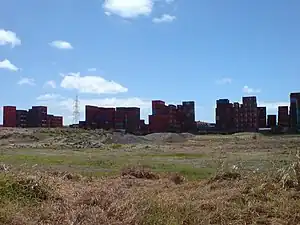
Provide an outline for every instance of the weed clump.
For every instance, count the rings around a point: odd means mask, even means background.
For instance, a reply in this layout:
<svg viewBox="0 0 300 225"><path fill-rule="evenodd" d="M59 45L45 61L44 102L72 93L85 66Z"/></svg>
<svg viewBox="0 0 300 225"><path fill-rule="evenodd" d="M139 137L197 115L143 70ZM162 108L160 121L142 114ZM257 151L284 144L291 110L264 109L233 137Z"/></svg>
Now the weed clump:
<svg viewBox="0 0 300 225"><path fill-rule="evenodd" d="M0 198L5 201L5 200L10 202L13 201L17 201L22 203L35 202L39 202L44 201L50 198L51 194L50 188L47 185L41 181L37 180L33 178L29 178L19 177L15 178L10 176L5 176L1 175L0 178Z"/></svg>
<svg viewBox="0 0 300 225"><path fill-rule="evenodd" d="M61 177L65 180L81 181L79 180L81 180L81 176L78 174L66 173Z"/></svg>
<svg viewBox="0 0 300 225"><path fill-rule="evenodd" d="M136 178L143 179L155 180L159 179L159 176L156 174L150 171L151 170L147 168L142 166L132 166L134 167L129 167L122 169L121 174L123 176L131 176Z"/></svg>
<svg viewBox="0 0 300 225"><path fill-rule="evenodd" d="M211 181L217 181L232 180L236 180L241 178L241 174L237 172L232 172L229 171L225 172L218 174L211 179Z"/></svg>
<svg viewBox="0 0 300 225"><path fill-rule="evenodd" d="M184 183L185 179L186 178L181 175L177 173L174 174L172 174L170 178L171 181L178 185Z"/></svg>

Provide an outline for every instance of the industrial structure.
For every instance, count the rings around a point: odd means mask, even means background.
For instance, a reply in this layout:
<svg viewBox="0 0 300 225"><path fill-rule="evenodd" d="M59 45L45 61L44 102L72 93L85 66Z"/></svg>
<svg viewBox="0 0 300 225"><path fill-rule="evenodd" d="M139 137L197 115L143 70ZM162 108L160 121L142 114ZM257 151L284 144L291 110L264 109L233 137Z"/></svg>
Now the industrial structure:
<svg viewBox="0 0 300 225"><path fill-rule="evenodd" d="M28 110L18 110L17 111L16 106L4 106L3 109L3 127L19 127L23 128L30 127L62 127L63 125L63 117L61 116L48 115L47 112L47 107L45 106L32 106L32 108Z"/></svg>
<svg viewBox="0 0 300 225"><path fill-rule="evenodd" d="M195 111L195 102L191 101L182 102L182 105L166 105L164 101L158 100L152 100L152 115L149 115L149 125L145 124L145 121L140 119L140 108L134 107L126 107L108 108L86 105L85 108L85 121L79 121L79 127L104 129L109 130L125 130L131 133L142 133L142 134L151 132L196 132Z"/></svg>
<svg viewBox="0 0 300 225"><path fill-rule="evenodd" d="M216 101L216 129L220 131L233 132L250 132L257 131L261 128L268 128L286 131L294 132L300 130L300 93L290 93L290 111L288 106L278 106L278 117L275 115L267 115L266 111L267 111L266 107L260 106L259 108L257 105L257 100L256 96L250 96L242 98L242 103L234 102L236 103L230 103L229 99L220 99Z"/></svg>
<svg viewBox="0 0 300 225"><path fill-rule="evenodd" d="M158 132L189 132L193 133L210 131L214 133L255 132L260 130L261 128L266 129L278 130L286 132L300 132L300 93L290 93L290 106L285 105L279 106L277 115L267 115L267 108L263 106L258 106L256 96L242 97L242 103L235 102L231 103L229 99L220 99L216 101L216 124L195 121L195 101L185 101L178 105L167 104L161 100L152 100L152 113L149 117L149 124L145 124L145 120L140 119L140 108L136 107L125 107L109 108L87 105L85 107L85 121L79 121L79 101L77 95L75 100L74 107L73 119L79 127L93 129L118 130L124 130L129 133L142 134ZM34 106L28 110L17 110L15 106L3 106L3 127L63 127L63 117L60 116L48 115L46 106Z"/></svg>

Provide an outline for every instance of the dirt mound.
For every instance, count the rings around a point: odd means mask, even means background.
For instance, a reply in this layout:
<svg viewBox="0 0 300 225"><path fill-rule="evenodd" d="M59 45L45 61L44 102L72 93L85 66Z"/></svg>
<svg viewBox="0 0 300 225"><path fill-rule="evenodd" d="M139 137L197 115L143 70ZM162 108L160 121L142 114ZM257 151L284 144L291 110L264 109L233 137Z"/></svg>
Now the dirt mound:
<svg viewBox="0 0 300 225"><path fill-rule="evenodd" d="M263 137L263 135L259 133L249 132L242 132L238 133L232 134L233 137L245 139L255 139L261 137Z"/></svg>
<svg viewBox="0 0 300 225"><path fill-rule="evenodd" d="M141 136L136 136L131 134L114 133L107 135L107 137L101 142L104 144L145 144L149 143L149 140Z"/></svg>
<svg viewBox="0 0 300 225"><path fill-rule="evenodd" d="M184 134L168 133L153 133L145 136L145 138L149 140L154 142L167 143L178 143L187 141L187 139Z"/></svg>
<svg viewBox="0 0 300 225"><path fill-rule="evenodd" d="M195 138L195 135L190 133L181 133L181 135L187 139L190 139Z"/></svg>
<svg viewBox="0 0 300 225"><path fill-rule="evenodd" d="M42 128L30 129L14 129L5 129L0 136L0 145L9 145L14 144L11 148L19 147L21 148L26 147L30 147L31 144L33 148L40 147L67 148L100 148L107 144L140 144L163 143L180 143L185 141L194 137L194 135L187 133L180 134L172 133L155 133L144 136L138 136L130 134L100 130L92 130L70 129L51 129Z"/></svg>
<svg viewBox="0 0 300 225"><path fill-rule="evenodd" d="M11 143L20 142L35 142L39 140L40 139L35 136L30 134L20 133L7 133L0 135L0 141L6 141Z"/></svg>

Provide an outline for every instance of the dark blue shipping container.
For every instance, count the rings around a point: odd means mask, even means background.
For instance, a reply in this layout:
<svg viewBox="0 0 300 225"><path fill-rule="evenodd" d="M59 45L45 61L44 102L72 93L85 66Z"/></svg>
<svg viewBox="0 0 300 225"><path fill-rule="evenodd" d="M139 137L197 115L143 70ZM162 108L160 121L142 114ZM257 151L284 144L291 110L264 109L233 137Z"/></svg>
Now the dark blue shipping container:
<svg viewBox="0 0 300 225"><path fill-rule="evenodd" d="M229 104L230 103L229 99L220 99L215 102L218 104Z"/></svg>
<svg viewBox="0 0 300 225"><path fill-rule="evenodd" d="M296 116L297 120L297 127L300 127L300 109L299 107L296 111L296 115L298 116Z"/></svg>
<svg viewBox="0 0 300 225"><path fill-rule="evenodd" d="M291 97L290 100L291 103L296 103L297 102L297 98L295 98Z"/></svg>

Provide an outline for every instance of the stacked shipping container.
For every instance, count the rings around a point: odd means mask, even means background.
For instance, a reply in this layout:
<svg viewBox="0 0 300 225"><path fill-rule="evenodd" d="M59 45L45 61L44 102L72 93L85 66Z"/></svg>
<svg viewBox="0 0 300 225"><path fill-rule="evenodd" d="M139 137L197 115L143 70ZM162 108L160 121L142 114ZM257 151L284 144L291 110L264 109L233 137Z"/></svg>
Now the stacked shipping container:
<svg viewBox="0 0 300 225"><path fill-rule="evenodd" d="M294 129L300 126L300 116L297 116L300 114L299 109L300 111L300 103L299 105L300 97L300 93L291 93L290 96L290 127Z"/></svg>
<svg viewBox="0 0 300 225"><path fill-rule="evenodd" d="M3 109L4 113L3 114L3 118L4 126L9 127L19 127L23 128L28 127L62 127L63 125L63 118L59 116L57 116L47 115L47 107L45 106L33 106L29 111L25 110L17 110L15 106L4 106ZM53 117L52 123L50 125L50 122L49 117Z"/></svg>
<svg viewBox="0 0 300 225"><path fill-rule="evenodd" d="M140 134L148 134L149 131L149 127L146 123L145 125L145 120L140 120L139 130Z"/></svg>
<svg viewBox="0 0 300 225"><path fill-rule="evenodd" d="M31 106L33 107L29 110L27 120L28 127L47 127L47 107L45 106Z"/></svg>
<svg viewBox="0 0 300 225"><path fill-rule="evenodd" d="M234 118L235 112L234 108L232 103L230 103L229 99L220 99L216 101L217 108L216 106L216 125L217 129L224 131L232 131L236 127Z"/></svg>
<svg viewBox="0 0 300 225"><path fill-rule="evenodd" d="M278 109L278 125L282 127L289 127L289 114L288 110L289 112L288 106L279 106Z"/></svg>
<svg viewBox="0 0 300 225"><path fill-rule="evenodd" d="M152 115L167 115L168 111L168 110L167 106L166 106L164 101L158 100L153 100L152 103Z"/></svg>
<svg viewBox="0 0 300 225"><path fill-rule="evenodd" d="M217 100L216 105L217 105L216 110L216 126L218 130L229 132L257 131L259 127L266 127L266 107L257 107L256 98L254 95L249 97L242 97L243 104L239 104L238 102L230 103L229 99L221 99Z"/></svg>
<svg viewBox="0 0 300 225"><path fill-rule="evenodd" d="M140 108L134 107L118 107L120 108L116 108L115 117L115 128L118 129L124 129L128 132L133 132L139 130L140 124Z"/></svg>
<svg viewBox="0 0 300 225"><path fill-rule="evenodd" d="M24 128L28 126L27 120L28 118L28 111L26 110L17 110L16 113L16 126L19 127Z"/></svg>
<svg viewBox="0 0 300 225"><path fill-rule="evenodd" d="M267 124L268 128L272 128L276 127L276 115L268 115L267 120Z"/></svg>
<svg viewBox="0 0 300 225"><path fill-rule="evenodd" d="M233 122L235 131L237 132L242 131L241 123L242 119L242 110L241 106L238 102L234 102L233 107L233 111L234 115L233 116L234 120Z"/></svg>
<svg viewBox="0 0 300 225"><path fill-rule="evenodd" d="M183 105L184 118L183 125L183 131L186 132L194 132L196 130L195 115L195 102L193 101L184 101L182 105Z"/></svg>
<svg viewBox="0 0 300 225"><path fill-rule="evenodd" d="M243 116L244 114L243 123L243 130L246 131L257 131L258 127L257 112L257 101L255 96L251 96L247 97L243 97L242 99L243 103Z"/></svg>
<svg viewBox="0 0 300 225"><path fill-rule="evenodd" d="M149 116L149 128L150 132L167 132L165 131L174 132L191 132L196 131L195 114L195 102L191 101L187 101L180 105L170 105L166 106L164 101L158 100L153 100L152 103L152 115Z"/></svg>
<svg viewBox="0 0 300 225"><path fill-rule="evenodd" d="M152 132L164 132L168 131L169 127L169 121L168 123L169 117L168 115L149 115L149 131Z"/></svg>
<svg viewBox="0 0 300 225"><path fill-rule="evenodd" d="M49 115L47 115L47 127L57 128L59 127L63 127L63 117L59 116Z"/></svg>
<svg viewBox="0 0 300 225"><path fill-rule="evenodd" d="M97 128L109 130L110 129L114 129L115 113L115 108L109 108L99 107L98 110L98 112L96 116L95 121L97 125Z"/></svg>
<svg viewBox="0 0 300 225"><path fill-rule="evenodd" d="M299 97L296 101L296 122L297 120L296 125L297 129L300 129L300 99Z"/></svg>
<svg viewBox="0 0 300 225"><path fill-rule="evenodd" d="M180 124L177 123L177 109L176 105L168 105L168 109L169 121L169 131L174 132L178 131L179 129L180 131Z"/></svg>
<svg viewBox="0 0 300 225"><path fill-rule="evenodd" d="M86 105L86 111L85 116L86 118L84 126L91 128L96 128L109 130L110 129L125 130L132 133L139 130L140 124L140 108L134 107L126 107L110 108L106 108L94 106Z"/></svg>
<svg viewBox="0 0 300 225"><path fill-rule="evenodd" d="M257 116L258 124L258 128L266 128L266 119L267 115L266 111L266 107L257 107Z"/></svg>
<svg viewBox="0 0 300 225"><path fill-rule="evenodd" d="M16 127L17 122L16 119L17 116L16 111L16 107L14 106L4 106L3 109L3 126L6 127Z"/></svg>
<svg viewBox="0 0 300 225"><path fill-rule="evenodd" d="M86 126L90 128L97 128L96 119L96 118L98 111L98 107L94 106L86 105L85 108L85 118Z"/></svg>

